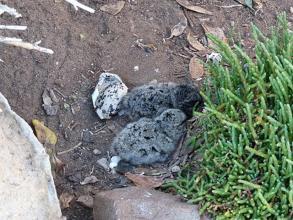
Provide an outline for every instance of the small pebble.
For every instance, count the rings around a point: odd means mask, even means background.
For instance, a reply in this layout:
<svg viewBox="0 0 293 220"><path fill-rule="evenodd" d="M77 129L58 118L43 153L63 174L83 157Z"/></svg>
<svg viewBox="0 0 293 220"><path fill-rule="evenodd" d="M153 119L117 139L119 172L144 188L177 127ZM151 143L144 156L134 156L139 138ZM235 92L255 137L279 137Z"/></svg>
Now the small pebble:
<svg viewBox="0 0 293 220"><path fill-rule="evenodd" d="M173 173L177 173L181 171L180 167L178 166L173 166L171 169L172 174Z"/></svg>
<svg viewBox="0 0 293 220"><path fill-rule="evenodd" d="M83 129L82 137L82 141L86 143L93 143L94 141L93 137L93 133L87 129L85 129L84 131Z"/></svg>
<svg viewBox="0 0 293 220"><path fill-rule="evenodd" d="M110 170L109 165L109 163L106 158L102 158L98 160L97 163L106 170L109 171Z"/></svg>
<svg viewBox="0 0 293 220"><path fill-rule="evenodd" d="M100 150L96 149L94 149L93 152L95 155L100 155L102 152Z"/></svg>
<svg viewBox="0 0 293 220"><path fill-rule="evenodd" d="M134 71L136 71L134 72L139 71L139 66L134 66Z"/></svg>
<svg viewBox="0 0 293 220"><path fill-rule="evenodd" d="M64 108L65 110L69 110L70 109L70 105L66 103L64 103Z"/></svg>
<svg viewBox="0 0 293 220"><path fill-rule="evenodd" d="M87 177L81 182L80 183L81 185L92 184L97 182L98 181L97 177L92 175L92 176Z"/></svg>

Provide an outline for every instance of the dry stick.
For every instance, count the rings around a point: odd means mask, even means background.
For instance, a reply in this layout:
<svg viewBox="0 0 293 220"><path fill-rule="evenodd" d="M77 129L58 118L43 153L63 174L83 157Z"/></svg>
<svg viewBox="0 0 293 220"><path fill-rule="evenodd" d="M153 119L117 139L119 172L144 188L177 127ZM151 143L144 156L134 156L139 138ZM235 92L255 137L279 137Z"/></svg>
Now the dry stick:
<svg viewBox="0 0 293 220"><path fill-rule="evenodd" d="M23 40L18 38L12 38L4 37L0 36L0 43L4 43L5 44L14 46L24 48L30 50L34 50L45 53L51 54L55 53L50 49L49 49L42 47L38 46L38 44L42 41L39 41L33 44L28 42L23 42Z"/></svg>
<svg viewBox="0 0 293 220"><path fill-rule="evenodd" d="M12 25L0 25L0 29L11 30L15 30L20 31L28 29L27 28L27 26Z"/></svg>
<svg viewBox="0 0 293 220"><path fill-rule="evenodd" d="M179 164L180 162L180 157L179 159L180 154L182 151L183 145L186 138L186 134L185 134L180 138L177 148L172 157L172 159L168 164L169 169L167 170L171 170L172 167Z"/></svg>
<svg viewBox="0 0 293 220"><path fill-rule="evenodd" d="M228 5L226 6L216 5L216 7L224 8L228 8L239 7L243 7L243 5L241 4L237 4L235 5Z"/></svg>
<svg viewBox="0 0 293 220"><path fill-rule="evenodd" d="M80 8L91 13L95 13L95 10L89 7L82 4L76 0L64 0L67 2L71 4L72 4L76 11L77 10L79 9L77 8Z"/></svg>
<svg viewBox="0 0 293 220"><path fill-rule="evenodd" d="M78 144L71 148L67 150L57 153L57 155L62 155L72 151L77 148L81 146L82 144L82 142L79 142Z"/></svg>
<svg viewBox="0 0 293 220"><path fill-rule="evenodd" d="M53 90L57 92L63 99L66 99L66 96L60 91L56 88L53 88Z"/></svg>
<svg viewBox="0 0 293 220"><path fill-rule="evenodd" d="M0 3L0 15L4 13L5 12L16 18L18 18L22 17L22 15L16 11L16 9L9 7L6 5Z"/></svg>
<svg viewBox="0 0 293 220"><path fill-rule="evenodd" d="M193 31L194 27L194 24L188 13L188 11L185 7L183 10L183 12L184 14L187 19L188 22L190 26L192 31Z"/></svg>

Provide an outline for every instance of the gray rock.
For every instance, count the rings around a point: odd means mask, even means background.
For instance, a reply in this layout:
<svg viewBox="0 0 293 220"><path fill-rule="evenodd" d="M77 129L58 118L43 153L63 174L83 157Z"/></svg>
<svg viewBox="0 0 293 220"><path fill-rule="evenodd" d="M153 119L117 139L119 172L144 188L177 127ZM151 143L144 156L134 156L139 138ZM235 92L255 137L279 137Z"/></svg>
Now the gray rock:
<svg viewBox="0 0 293 220"><path fill-rule="evenodd" d="M86 143L94 143L93 133L89 130L88 129L84 129L82 132L82 141Z"/></svg>
<svg viewBox="0 0 293 220"><path fill-rule="evenodd" d="M99 150L97 149L94 149L93 152L95 155L99 155L103 153Z"/></svg>
<svg viewBox="0 0 293 220"><path fill-rule="evenodd" d="M108 171L110 169L108 160L106 158L102 158L97 161L98 165L99 165L104 168L104 169Z"/></svg>
<svg viewBox="0 0 293 220"><path fill-rule="evenodd" d="M59 106L57 105L47 105L43 104L43 107L45 111L48 116L52 116L57 115L59 108Z"/></svg>
<svg viewBox="0 0 293 220"><path fill-rule="evenodd" d="M0 92L0 156L1 154L0 166L1 170L0 175L0 219L21 219L25 220L40 219L61 219L62 216L51 171L51 166L49 161L49 157L46 153L44 148L35 136L30 126L21 118L12 111L7 101Z"/></svg>
<svg viewBox="0 0 293 220"><path fill-rule="evenodd" d="M82 185L92 184L98 182L98 180L96 176L90 175L92 176L85 177L85 179L81 182L79 183Z"/></svg>
<svg viewBox="0 0 293 220"><path fill-rule="evenodd" d="M53 102L50 96L49 97L49 93L47 89L45 89L42 95L43 103L43 107L45 111L48 116L52 116L57 115L59 108L59 106L57 105L53 105Z"/></svg>
<svg viewBox="0 0 293 220"><path fill-rule="evenodd" d="M135 165L144 164L149 164L166 161L170 155L175 149L180 138L186 131L186 126L185 122L186 118L185 114L181 111L177 109L168 109L162 113L157 117L153 119L149 118L142 118L135 122L129 124L117 135L112 144L112 150L115 155L119 155L122 159Z"/></svg>
<svg viewBox="0 0 293 220"><path fill-rule="evenodd" d="M202 98L199 93L197 87L190 85L178 85L174 83L150 83L152 84L145 85L135 88L125 96L122 99L120 106L120 114L123 115L123 114L128 115L131 119L136 120L142 117L147 117L151 118L156 116L163 111L167 109L174 108L179 109L185 113L188 117L192 117L192 111L194 106L197 105L198 108L202 106L203 102Z"/></svg>
<svg viewBox="0 0 293 220"><path fill-rule="evenodd" d="M93 105L97 114L100 118L101 119L107 119L111 118L112 115L115 115L118 111L118 107L121 100L123 96L125 96L128 90L128 89L119 76L115 74L109 73L102 73L99 78L99 81L95 88L94 93L93 91L92 97Z"/></svg>
<svg viewBox="0 0 293 220"><path fill-rule="evenodd" d="M208 217L200 215L198 206L188 204L179 200L179 198L162 192L136 187L126 187L128 188L115 189L111 191L101 192L95 195L93 211L94 213L94 220L135 220L139 219L148 220L208 220Z"/></svg>

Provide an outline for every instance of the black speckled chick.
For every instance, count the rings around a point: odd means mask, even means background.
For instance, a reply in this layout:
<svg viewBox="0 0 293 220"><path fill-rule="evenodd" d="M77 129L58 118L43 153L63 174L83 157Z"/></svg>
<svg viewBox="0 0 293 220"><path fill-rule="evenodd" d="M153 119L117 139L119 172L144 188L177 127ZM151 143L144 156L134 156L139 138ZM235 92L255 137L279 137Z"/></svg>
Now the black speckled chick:
<svg viewBox="0 0 293 220"><path fill-rule="evenodd" d="M173 83L155 83L157 84L152 84L140 86L133 89L125 96L123 98L119 106L120 110L120 114L128 115L132 120L136 120L142 117L152 118L156 116L165 110L170 108L179 109L185 113L188 118L192 117L193 106L197 106L199 109L203 104L203 100L199 93L198 89L194 86L190 85L180 85Z"/></svg>
<svg viewBox="0 0 293 220"><path fill-rule="evenodd" d="M142 118L135 122L129 124L117 135L112 144L112 151L120 156L124 160L134 165L149 164L166 161L173 151L174 151L179 140L186 131L186 117L184 113L178 109L169 109L162 112L160 115L155 118Z"/></svg>

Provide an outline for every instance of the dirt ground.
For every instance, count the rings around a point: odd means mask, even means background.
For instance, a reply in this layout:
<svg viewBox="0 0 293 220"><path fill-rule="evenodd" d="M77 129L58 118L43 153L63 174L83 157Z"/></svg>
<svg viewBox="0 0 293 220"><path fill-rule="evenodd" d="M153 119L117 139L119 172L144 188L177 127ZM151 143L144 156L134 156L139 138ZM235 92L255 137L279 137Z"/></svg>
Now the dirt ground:
<svg viewBox="0 0 293 220"><path fill-rule="evenodd" d="M162 82L170 81L179 82L187 82L191 80L188 69L189 60L192 56L186 37L186 32L191 32L200 38L204 33L200 23L205 23L213 27L219 27L223 29L227 37L239 40L239 35L244 39L242 43L244 47L249 49L251 45L249 30L250 23L255 22L263 31L268 31L269 27L275 23L276 15L282 11L286 11L292 23L293 16L288 10L293 3L288 0L275 1L271 0L263 1L262 8L255 13L246 7L240 6L228 7L238 3L232 0L194 0L189 2L214 12L211 16L184 10L173 0L128 0L119 14L114 16L99 10L101 5L116 1L104 0L81 0L79 1L97 10L95 14L91 14L82 10L75 11L73 7L65 1L53 0L27 0L23 1L11 0L2 0L1 2L17 9L24 17L17 19L7 15L0 16L0 24L16 24L29 26L27 31L1 31L1 36L18 37L30 42L42 41L41 45L54 51L54 55L49 55L8 46L0 44L0 71L0 90L9 101L13 109L29 123L35 118L44 121L46 125L55 131L58 136L57 152L61 152L72 148L81 142L80 147L61 155L60 159L66 164L64 172L56 175L55 182L59 194L66 192L73 194L77 198L81 195L91 195L98 191L121 187L126 184L125 178L119 175L110 174L97 164L97 160L103 157L108 157L109 147L114 136L125 125L125 120L115 117L111 120L103 121L96 116L92 106L91 95L100 74L104 71L108 71L118 74L129 88L143 84L155 79ZM57 116L47 116L42 107L42 93L46 89L54 89L59 101L59 110ZM64 215L71 219L92 219L91 210L80 205L73 201L70 207L63 210ZM179 22L183 13L188 18L189 26L183 34L170 40L163 40L170 36L170 29ZM138 39L142 39L144 44L153 44L157 49L153 51L141 49L135 45ZM95 175L99 181L93 184L83 186L79 183L89 175ZM82 139L81 133L87 130L94 134L87 139ZM102 154L98 155L93 153L94 148L100 150Z"/></svg>

